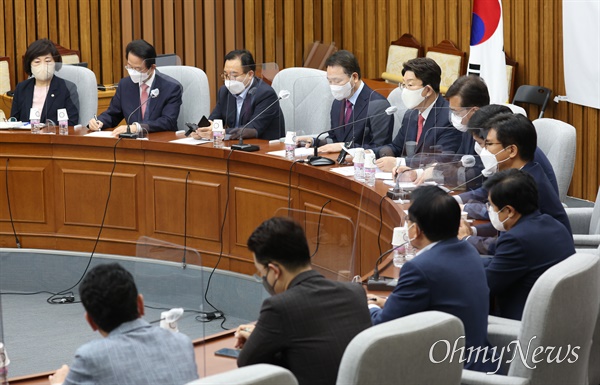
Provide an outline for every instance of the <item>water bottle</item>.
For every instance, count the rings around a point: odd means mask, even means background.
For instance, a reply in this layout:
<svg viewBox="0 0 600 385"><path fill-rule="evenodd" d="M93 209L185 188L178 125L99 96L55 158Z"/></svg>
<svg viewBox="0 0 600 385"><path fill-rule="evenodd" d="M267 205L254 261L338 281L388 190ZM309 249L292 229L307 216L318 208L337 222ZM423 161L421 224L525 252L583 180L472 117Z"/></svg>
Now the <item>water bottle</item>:
<svg viewBox="0 0 600 385"><path fill-rule="evenodd" d="M364 149L362 148L357 148L356 147L355 152L353 159L354 169L354 176L355 180L363 182L365 177L364 172L364 160L365 156Z"/></svg>
<svg viewBox="0 0 600 385"><path fill-rule="evenodd" d="M59 134L62 135L68 135L68 117L66 109L58 109L57 114L59 122Z"/></svg>
<svg viewBox="0 0 600 385"><path fill-rule="evenodd" d="M224 137L224 133L223 129L214 129L212 130L213 140L213 147L216 148L222 148L224 147L223 142Z"/></svg>
<svg viewBox="0 0 600 385"><path fill-rule="evenodd" d="M4 345L1 341L0 344L0 385L3 385L8 384L8 366L10 362Z"/></svg>
<svg viewBox="0 0 600 385"><path fill-rule="evenodd" d="M368 186L375 186L376 167L375 162L375 154L365 154L364 169L364 177L365 181Z"/></svg>
<svg viewBox="0 0 600 385"><path fill-rule="evenodd" d="M30 112L30 116L29 121L30 119L31 133L34 134L39 134L41 130L40 121L40 112L36 109L31 107Z"/></svg>
<svg viewBox="0 0 600 385"><path fill-rule="evenodd" d="M406 261L404 253L400 246L405 242L405 227L396 227L393 231L392 246L396 247L393 252L393 263L395 267L401 268Z"/></svg>
<svg viewBox="0 0 600 385"><path fill-rule="evenodd" d="M286 135L285 142L285 155L286 159L294 161L295 157L295 150L296 146L295 141L296 133L292 131L288 131Z"/></svg>

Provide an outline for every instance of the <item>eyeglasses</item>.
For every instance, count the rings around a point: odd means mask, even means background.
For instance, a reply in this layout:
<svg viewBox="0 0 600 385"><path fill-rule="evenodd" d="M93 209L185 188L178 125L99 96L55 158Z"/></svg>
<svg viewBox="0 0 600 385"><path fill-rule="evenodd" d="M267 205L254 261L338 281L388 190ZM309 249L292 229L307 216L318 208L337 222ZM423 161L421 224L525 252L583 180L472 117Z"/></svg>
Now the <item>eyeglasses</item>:
<svg viewBox="0 0 600 385"><path fill-rule="evenodd" d="M400 83L398 86L399 88L403 90L404 89L416 89L423 88L426 87L422 84L418 85L412 84L413 85L408 85L404 83Z"/></svg>
<svg viewBox="0 0 600 385"><path fill-rule="evenodd" d="M456 110L450 110L450 113L455 116L460 118L464 118L472 109L474 107L467 107Z"/></svg>
<svg viewBox="0 0 600 385"><path fill-rule="evenodd" d="M125 69L129 71L129 70L133 70L135 71L144 73L148 71L149 69L144 68L140 67L132 67L126 64Z"/></svg>
<svg viewBox="0 0 600 385"><path fill-rule="evenodd" d="M224 72L220 74L220 76L223 81L228 80L236 80L240 77L245 75L247 74L238 74L232 73L228 74L225 72Z"/></svg>

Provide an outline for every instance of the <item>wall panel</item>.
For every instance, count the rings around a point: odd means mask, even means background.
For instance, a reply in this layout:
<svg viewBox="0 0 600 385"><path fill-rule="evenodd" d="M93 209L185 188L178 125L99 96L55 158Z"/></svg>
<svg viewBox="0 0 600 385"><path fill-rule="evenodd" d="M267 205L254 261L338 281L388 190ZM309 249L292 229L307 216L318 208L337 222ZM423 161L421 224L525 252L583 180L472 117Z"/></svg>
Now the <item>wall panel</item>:
<svg viewBox="0 0 600 385"><path fill-rule="evenodd" d="M22 57L28 45L37 38L49 37L65 47L78 50L96 74L99 83L109 84L117 82L124 74L124 47L131 39L143 38L154 44L159 53L177 53L184 64L197 66L207 71L212 99L221 83L218 75L222 69L224 54L234 48L246 48L254 52L257 63L275 61L282 68L302 65L306 47L317 39L326 43L334 41L339 49L347 49L357 54L364 78L377 78L385 70L388 43L408 31L426 48L450 38L461 50L469 51L472 2L464 0L110 0L0 0L4 15L0 23L0 55L12 57L11 75L17 82L24 79ZM505 47L507 54L518 62L517 84L538 84L552 89L555 95L565 95L563 68L562 41L562 2L558 0L503 0ZM577 128L578 136L576 168L570 190L571 195L594 200L600 181L600 138L599 131L600 114L599 110L563 103L551 103L544 116L569 122ZM538 116L538 108L528 108L529 117Z"/></svg>

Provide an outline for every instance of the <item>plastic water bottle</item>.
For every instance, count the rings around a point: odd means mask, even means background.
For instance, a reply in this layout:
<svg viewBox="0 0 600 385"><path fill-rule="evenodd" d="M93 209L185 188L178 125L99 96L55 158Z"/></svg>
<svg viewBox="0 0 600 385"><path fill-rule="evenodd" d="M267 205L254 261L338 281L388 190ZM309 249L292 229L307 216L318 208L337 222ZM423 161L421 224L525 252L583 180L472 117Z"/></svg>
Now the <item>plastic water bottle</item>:
<svg viewBox="0 0 600 385"><path fill-rule="evenodd" d="M368 186L375 186L376 167L375 162L375 154L365 154L364 171L364 177L365 181Z"/></svg>
<svg viewBox="0 0 600 385"><path fill-rule="evenodd" d="M59 122L59 134L62 135L68 135L68 117L66 109L57 109L57 114Z"/></svg>
<svg viewBox="0 0 600 385"><path fill-rule="evenodd" d="M31 107L30 112L30 117L29 117L31 129L31 133L34 134L39 134L41 130L40 123L40 112L36 109Z"/></svg>
<svg viewBox="0 0 600 385"><path fill-rule="evenodd" d="M406 238L405 233L406 227L396 227L393 231L392 246L397 247L393 252L393 262L394 266L399 268L403 266L406 261L405 257L404 252L400 246L404 243Z"/></svg>
<svg viewBox="0 0 600 385"><path fill-rule="evenodd" d="M222 148L224 147L223 142L224 136L224 132L222 128L212 129L213 141L213 147L216 148Z"/></svg>
<svg viewBox="0 0 600 385"><path fill-rule="evenodd" d="M8 384L8 366L10 362L4 344L0 342L0 385L3 385Z"/></svg>
<svg viewBox="0 0 600 385"><path fill-rule="evenodd" d="M293 160L295 159L296 137L296 132L294 131L288 131L287 130L286 135L284 142L285 148L285 155L286 159L294 161Z"/></svg>
<svg viewBox="0 0 600 385"><path fill-rule="evenodd" d="M363 148L356 148L353 160L354 168L354 176L355 180L363 182L365 178L364 169L365 154Z"/></svg>

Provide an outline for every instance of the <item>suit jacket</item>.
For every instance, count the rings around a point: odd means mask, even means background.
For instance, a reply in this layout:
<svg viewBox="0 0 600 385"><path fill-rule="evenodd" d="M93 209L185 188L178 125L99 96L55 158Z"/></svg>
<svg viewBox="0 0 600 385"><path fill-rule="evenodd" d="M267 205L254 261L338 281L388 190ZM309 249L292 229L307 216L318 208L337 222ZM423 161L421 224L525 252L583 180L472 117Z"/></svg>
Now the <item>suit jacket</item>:
<svg viewBox="0 0 600 385"><path fill-rule="evenodd" d="M162 73L155 69L155 77L149 91L149 99L147 103L144 120L141 117L140 86L136 83L132 82L129 77L122 78L107 110L98 116L98 120L102 121L106 128L115 127L121 120L126 119L126 123L139 122L148 132L169 131L177 131L177 122L182 102L182 86L178 81ZM159 90L159 95L155 98L150 98L150 92L155 89Z"/></svg>
<svg viewBox="0 0 600 385"><path fill-rule="evenodd" d="M271 104L277 101L278 97L273 88L260 79L254 77L251 85L245 98L244 103L240 112L239 127L242 127L255 118L257 118L248 126L257 130L258 138L268 140L276 139L285 136L285 124L279 103ZM222 86L218 92L216 105L209 117L210 120L219 119L223 120L223 124L227 127L227 132L236 127L237 113L237 109L236 96L230 93L226 86Z"/></svg>
<svg viewBox="0 0 600 385"><path fill-rule="evenodd" d="M534 213L524 216L509 231L501 233L496 245L496 252L486 269L487 280L491 293L496 299L497 315L508 318L520 320L528 295L537 279L549 268L575 253L573 238L566 228L555 219L548 215L535 211Z"/></svg>
<svg viewBox="0 0 600 385"><path fill-rule="evenodd" d="M454 128L449 119L449 108L448 101L441 96L438 96L424 124L422 133L415 149L415 155L406 159L406 164L410 167L417 167L435 160L428 155L434 153L456 154L460 146L462 138L462 133ZM404 115L400 129L390 145L395 157L406 157L405 146L406 141L416 141L418 129L418 118L419 114L418 110L407 110ZM382 149L378 148L376 154ZM444 161L444 157L440 160Z"/></svg>
<svg viewBox="0 0 600 385"><path fill-rule="evenodd" d="M261 363L266 363L278 365L288 368L296 377L300 385L325 384L335 384L341 358L348 343L359 333L371 325L367 308L366 296L362 286L354 283L342 283L329 280L313 270L298 274L292 281L286 291L268 298L263 302L258 321L254 330L245 344L238 359L238 367Z"/></svg>
<svg viewBox="0 0 600 385"><path fill-rule="evenodd" d="M80 347L77 351L64 385L78 384L184 384L198 378L195 356L191 340L185 335L181 333L175 333L152 325L138 317L136 320L124 323L109 333L107 337L91 341Z"/></svg>
<svg viewBox="0 0 600 385"><path fill-rule="evenodd" d="M466 242L451 238L440 242L403 265L397 285L387 300L383 309L370 308L371 316L374 325L423 311L436 310L451 314L461 319L465 329L465 348L488 347L487 335L489 295L484 268L479 255L475 249ZM490 361L483 363L481 355L478 362L466 362L464 368L481 371L493 371L495 365ZM468 357L468 349L464 357Z"/></svg>
<svg viewBox="0 0 600 385"><path fill-rule="evenodd" d="M69 119L69 125L73 126L79 123L78 105L78 97L75 84L54 75L51 80L45 102L41 112L41 117L40 122L44 123L48 118L58 125L57 110L62 108L66 108ZM30 111L33 101L33 96L35 84L35 79L33 77L19 83L15 90L11 110L11 117L15 117L19 121L29 121Z"/></svg>
<svg viewBox="0 0 600 385"><path fill-rule="evenodd" d="M353 139L353 147L357 147L370 148L383 145L390 142L392 138L394 120L394 116L385 114L385 110L391 105L380 93L374 91L363 82L364 85L356 100L350 120L355 123L344 125L345 113L345 99L340 101L336 100L333 101L330 113L331 129L329 135L333 142L347 142Z"/></svg>

